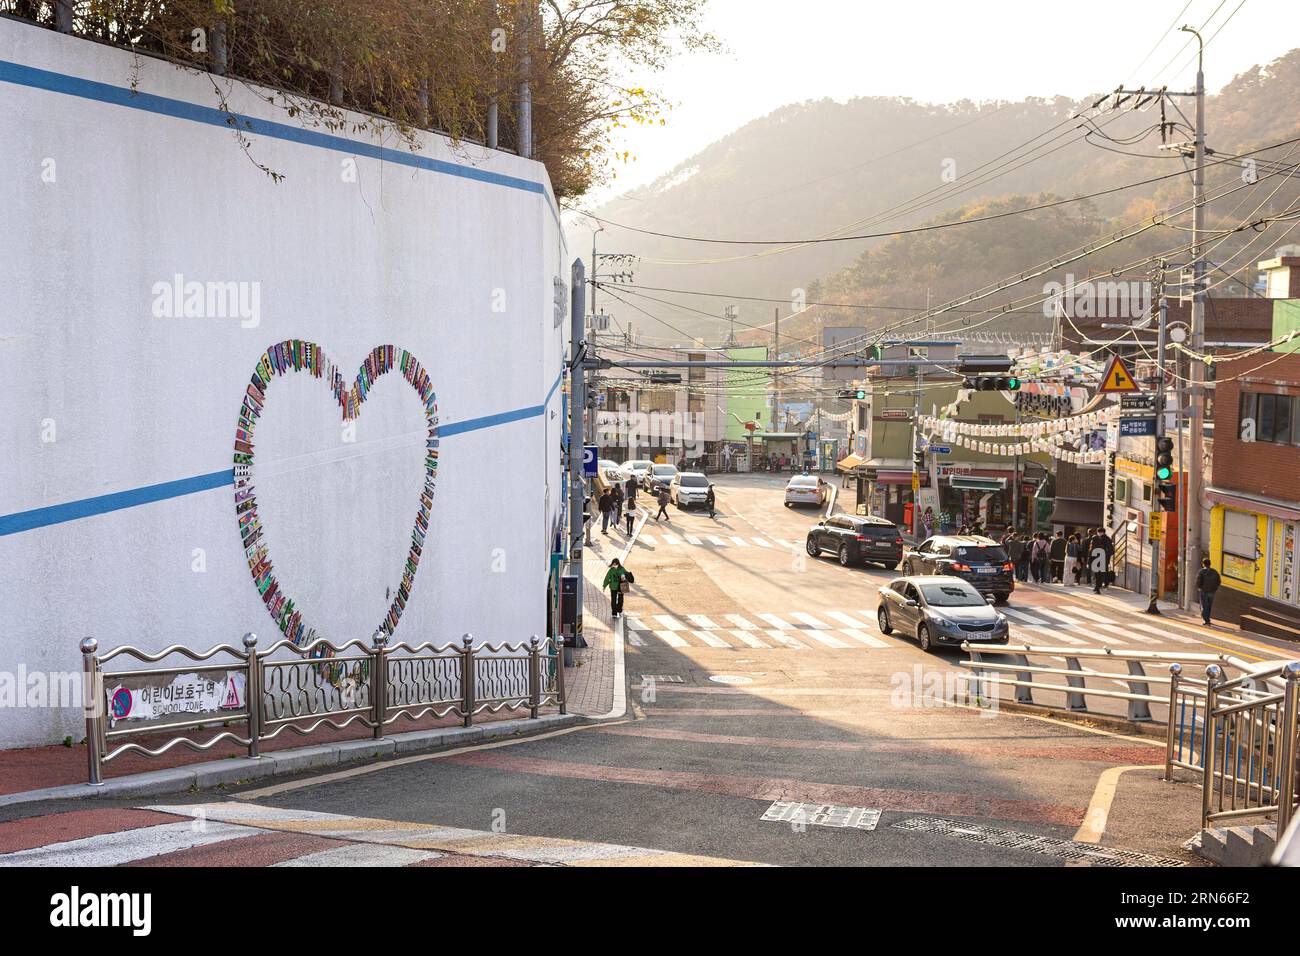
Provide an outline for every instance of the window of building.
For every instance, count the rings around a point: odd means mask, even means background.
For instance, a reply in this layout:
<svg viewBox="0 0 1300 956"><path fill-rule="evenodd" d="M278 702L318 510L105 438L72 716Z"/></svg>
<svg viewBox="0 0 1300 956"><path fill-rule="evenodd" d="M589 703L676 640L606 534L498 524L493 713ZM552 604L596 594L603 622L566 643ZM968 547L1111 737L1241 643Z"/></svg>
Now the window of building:
<svg viewBox="0 0 1300 956"><path fill-rule="evenodd" d="M638 397L639 411L648 413L661 412L674 412L676 408L676 392L669 389L654 389L639 392Z"/></svg>
<svg viewBox="0 0 1300 956"><path fill-rule="evenodd" d="M1258 536L1258 518L1253 514L1225 508L1223 512L1223 561L1222 572L1225 576L1253 585L1255 581L1256 563L1260 555Z"/></svg>
<svg viewBox="0 0 1300 956"><path fill-rule="evenodd" d="M1279 395L1264 393L1242 392L1241 397L1239 423L1239 437L1244 441L1252 441L1300 445L1300 396Z"/></svg>
<svg viewBox="0 0 1300 956"><path fill-rule="evenodd" d="M705 381L706 375L706 371L703 367L693 366L689 368L688 381L693 382L701 382ZM703 353L688 353L688 360L692 362L702 362L706 360L706 355Z"/></svg>
<svg viewBox="0 0 1300 956"><path fill-rule="evenodd" d="M694 391L688 392L688 412L703 412L705 409L705 396L702 392Z"/></svg>

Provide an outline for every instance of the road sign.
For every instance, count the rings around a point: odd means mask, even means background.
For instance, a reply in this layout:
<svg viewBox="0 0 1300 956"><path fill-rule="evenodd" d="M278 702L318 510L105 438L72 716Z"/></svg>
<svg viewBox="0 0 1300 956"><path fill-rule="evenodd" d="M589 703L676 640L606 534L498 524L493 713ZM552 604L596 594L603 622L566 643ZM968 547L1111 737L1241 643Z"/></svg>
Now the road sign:
<svg viewBox="0 0 1300 956"><path fill-rule="evenodd" d="M583 472L585 477L593 477L597 475L598 467L598 446L594 445L584 445Z"/></svg>
<svg viewBox="0 0 1300 956"><path fill-rule="evenodd" d="M1161 538L1163 523L1163 513L1159 512L1154 512L1149 515L1148 534L1148 541L1157 541Z"/></svg>
<svg viewBox="0 0 1300 956"><path fill-rule="evenodd" d="M943 455L951 453L951 447L949 446L929 445L928 449L931 453Z"/></svg>
<svg viewBox="0 0 1300 956"><path fill-rule="evenodd" d="M1113 355L1103 375L1098 391L1105 393L1137 392L1141 391L1127 366L1119 355Z"/></svg>
<svg viewBox="0 0 1300 956"><path fill-rule="evenodd" d="M1121 413L1136 412L1153 412L1157 404L1158 394L1149 392L1127 393L1121 396Z"/></svg>
<svg viewBox="0 0 1300 956"><path fill-rule="evenodd" d="M1145 436L1156 436L1156 417L1142 417L1140 418L1121 418L1119 422L1119 435L1124 437Z"/></svg>
<svg viewBox="0 0 1300 956"><path fill-rule="evenodd" d="M919 491L920 486L920 477L919 473L913 473L911 479L911 484L913 492Z"/></svg>

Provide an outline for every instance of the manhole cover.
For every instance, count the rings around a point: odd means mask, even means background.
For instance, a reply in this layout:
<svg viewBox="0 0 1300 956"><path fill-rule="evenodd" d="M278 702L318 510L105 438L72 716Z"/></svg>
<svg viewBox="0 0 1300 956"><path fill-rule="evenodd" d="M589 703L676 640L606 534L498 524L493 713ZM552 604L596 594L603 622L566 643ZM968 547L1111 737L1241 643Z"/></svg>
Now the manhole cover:
<svg viewBox="0 0 1300 956"><path fill-rule="evenodd" d="M641 679L642 683L684 683L684 679L678 675L658 675L642 674Z"/></svg>
<svg viewBox="0 0 1300 956"><path fill-rule="evenodd" d="M811 825L839 828L853 828L871 831L875 829L883 810L860 807L844 807L785 801L775 801L760 819L768 822L800 823Z"/></svg>
<svg viewBox="0 0 1300 956"><path fill-rule="evenodd" d="M911 818L893 824L893 828L955 837L964 841L1002 848L1029 852L1058 859L1085 862L1100 866L1117 867L1181 867L1187 864L1183 861L1113 848L976 824L968 824L941 818Z"/></svg>
<svg viewBox="0 0 1300 956"><path fill-rule="evenodd" d="M740 675L711 675L708 680L718 683L732 685L742 685L754 683L752 678Z"/></svg>

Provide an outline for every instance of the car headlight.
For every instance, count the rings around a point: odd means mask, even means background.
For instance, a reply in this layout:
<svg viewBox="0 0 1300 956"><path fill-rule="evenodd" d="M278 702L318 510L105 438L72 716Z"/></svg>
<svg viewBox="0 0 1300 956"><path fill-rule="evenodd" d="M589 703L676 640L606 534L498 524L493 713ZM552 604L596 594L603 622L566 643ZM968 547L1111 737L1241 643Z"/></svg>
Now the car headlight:
<svg viewBox="0 0 1300 956"><path fill-rule="evenodd" d="M941 627L947 628L951 628L955 627L954 623L943 617L936 615L932 615L931 619L933 622Z"/></svg>

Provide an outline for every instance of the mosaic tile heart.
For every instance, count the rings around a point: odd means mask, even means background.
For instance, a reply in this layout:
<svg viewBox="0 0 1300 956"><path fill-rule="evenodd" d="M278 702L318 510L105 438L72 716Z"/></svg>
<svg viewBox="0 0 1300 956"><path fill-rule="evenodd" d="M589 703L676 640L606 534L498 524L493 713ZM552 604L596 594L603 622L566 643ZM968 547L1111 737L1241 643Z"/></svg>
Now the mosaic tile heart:
<svg viewBox="0 0 1300 956"><path fill-rule="evenodd" d="M327 382L339 406L344 423L357 418L375 381L384 374L397 370L420 397L425 410L427 429L424 483L412 530L410 549L396 595L377 630L391 636L397 626L412 589L427 533L438 462L438 423L436 397L427 373L411 353L386 344L375 348L363 362L350 389L341 374L317 344L300 340L286 340L267 349L258 362L244 396L234 443L234 477L235 505L239 528L252 578L270 615L284 635L301 647L318 638L315 629L305 623L301 610L279 586L258 517L255 489L254 429L267 399L268 386L275 377L302 372Z"/></svg>

